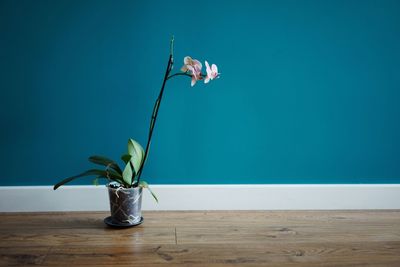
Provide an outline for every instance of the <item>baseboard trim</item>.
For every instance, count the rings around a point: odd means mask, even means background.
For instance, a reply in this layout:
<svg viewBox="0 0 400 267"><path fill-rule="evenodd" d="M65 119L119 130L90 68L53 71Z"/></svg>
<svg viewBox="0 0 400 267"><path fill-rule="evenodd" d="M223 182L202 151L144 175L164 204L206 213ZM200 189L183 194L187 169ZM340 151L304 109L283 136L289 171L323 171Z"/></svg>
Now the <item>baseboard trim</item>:
<svg viewBox="0 0 400 267"><path fill-rule="evenodd" d="M157 204L146 190L142 206L143 210L323 210L356 209L400 209L400 184L301 184L292 185L153 185L152 187L161 201ZM64 186L54 192L51 186L2 186L0 190L0 212L34 212L57 211L105 211L109 209L107 190L104 186Z"/></svg>

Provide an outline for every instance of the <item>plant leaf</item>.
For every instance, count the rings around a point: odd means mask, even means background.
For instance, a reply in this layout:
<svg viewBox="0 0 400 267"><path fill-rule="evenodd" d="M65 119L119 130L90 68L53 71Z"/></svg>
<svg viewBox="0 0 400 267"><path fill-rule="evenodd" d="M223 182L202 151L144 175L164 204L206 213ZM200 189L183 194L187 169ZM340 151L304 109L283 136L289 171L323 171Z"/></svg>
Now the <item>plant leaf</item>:
<svg viewBox="0 0 400 267"><path fill-rule="evenodd" d="M124 185L128 186L129 185L125 183L121 174L119 174L113 170L112 169L108 169L107 171L106 169L102 175L103 178L108 178L106 179L112 180Z"/></svg>
<svg viewBox="0 0 400 267"><path fill-rule="evenodd" d="M122 171L116 162L108 158L101 156L95 155L90 157L89 156L89 161L93 162L93 163L105 166L113 169L118 173L122 175Z"/></svg>
<svg viewBox="0 0 400 267"><path fill-rule="evenodd" d="M121 184L125 184L125 183L122 178L122 176L112 169L106 170L91 169L82 173L65 179L54 185L53 189L55 190L62 185L63 185L75 179L80 177L97 175L99 177L107 178L111 180L115 181Z"/></svg>
<svg viewBox="0 0 400 267"><path fill-rule="evenodd" d="M123 178L124 182L130 185L132 184L132 179L134 172L134 171L131 166L131 164L132 163L128 162L125 167L123 173Z"/></svg>
<svg viewBox="0 0 400 267"><path fill-rule="evenodd" d="M142 146L139 143L132 139L129 139L128 142L128 154L132 156L131 157L130 162L132 163L135 173L137 174L139 170L140 169L144 159L144 150Z"/></svg>
<svg viewBox="0 0 400 267"><path fill-rule="evenodd" d="M132 156L128 154L124 154L121 156L121 160L126 164L129 162Z"/></svg>
<svg viewBox="0 0 400 267"><path fill-rule="evenodd" d="M156 201L158 204L158 199L154 192L151 190L147 182L143 181L140 181L139 184L139 186L143 188L147 188L153 197Z"/></svg>
<svg viewBox="0 0 400 267"><path fill-rule="evenodd" d="M55 185L54 185L53 189L55 190L62 185L63 185L77 178L86 176L99 175L104 175L102 174L106 172L103 170L92 169L87 171L86 171L82 173L65 179Z"/></svg>
<svg viewBox="0 0 400 267"><path fill-rule="evenodd" d="M99 184L99 177L95 178L93 181L93 185L98 186Z"/></svg>

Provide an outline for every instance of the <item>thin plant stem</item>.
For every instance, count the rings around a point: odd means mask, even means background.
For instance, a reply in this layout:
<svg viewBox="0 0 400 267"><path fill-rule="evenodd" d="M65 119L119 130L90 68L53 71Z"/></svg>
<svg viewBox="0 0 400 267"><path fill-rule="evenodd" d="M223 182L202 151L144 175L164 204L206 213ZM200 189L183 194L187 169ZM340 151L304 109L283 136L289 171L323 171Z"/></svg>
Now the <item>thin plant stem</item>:
<svg viewBox="0 0 400 267"><path fill-rule="evenodd" d="M172 75L170 75L170 73L173 68L174 59L173 56L174 40L174 36L172 36L170 46L170 53L168 62L161 89L159 94L156 100L154 105L150 123L148 138L145 150L145 154L144 157L143 162L137 174L138 179L137 177L136 185L138 186L140 182L141 175L143 171L144 166L147 159L151 142L152 136L153 136L153 132L157 118L165 87L167 80L168 80L173 77L178 76L186 76L191 77L193 76L186 72L182 73L176 73Z"/></svg>
<svg viewBox="0 0 400 267"><path fill-rule="evenodd" d="M143 162L138 172L138 177L136 182L138 186L139 185L141 176L143 169L145 163L148 156L149 150L154 128L158 114L159 109L167 80L172 69L173 63L173 57L171 52L170 54L165 74L161 89L158 97L155 102L151 119L150 124L150 126L148 138L145 150L145 154L144 157ZM173 40L172 38L171 45L172 46L173 44Z"/></svg>
<svg viewBox="0 0 400 267"><path fill-rule="evenodd" d="M176 73L172 75L171 75L166 79L168 80L173 77L178 76L186 76L191 77L193 76L186 72L182 73Z"/></svg>

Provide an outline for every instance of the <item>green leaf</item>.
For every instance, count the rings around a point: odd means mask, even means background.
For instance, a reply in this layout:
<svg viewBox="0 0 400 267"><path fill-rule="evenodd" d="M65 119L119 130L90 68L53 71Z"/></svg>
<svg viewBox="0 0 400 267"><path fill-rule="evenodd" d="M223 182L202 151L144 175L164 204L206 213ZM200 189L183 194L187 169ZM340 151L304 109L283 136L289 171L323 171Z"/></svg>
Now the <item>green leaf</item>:
<svg viewBox="0 0 400 267"><path fill-rule="evenodd" d="M55 185L54 185L53 189L55 190L62 185L63 185L75 179L80 177L97 175L98 177L107 178L111 180L115 181L121 184L125 184L125 183L122 178L122 176L112 169L106 170L91 169L82 173L65 179Z"/></svg>
<svg viewBox="0 0 400 267"><path fill-rule="evenodd" d="M132 179L134 172L134 170L132 170L131 164L132 163L128 162L125 167L123 173L123 179L126 184L131 185L132 183Z"/></svg>
<svg viewBox="0 0 400 267"><path fill-rule="evenodd" d="M131 155L127 154L123 154L121 157L122 161L126 164L129 162L132 157Z"/></svg>
<svg viewBox="0 0 400 267"><path fill-rule="evenodd" d="M125 183L121 174L119 174L113 170L111 169L108 170L105 170L102 176L103 178L107 178L107 179L115 181L126 186L130 185Z"/></svg>
<svg viewBox="0 0 400 267"><path fill-rule="evenodd" d="M147 182L143 181L140 181L139 184L139 186L143 188L147 188L153 197L156 201L158 204L158 199L154 192L151 190Z"/></svg>
<svg viewBox="0 0 400 267"><path fill-rule="evenodd" d="M93 180L93 185L98 186L99 184L99 178L101 177L98 177Z"/></svg>
<svg viewBox="0 0 400 267"><path fill-rule="evenodd" d="M102 170L93 169L86 171L82 173L65 179L55 185L54 185L53 189L55 190L62 185L63 185L77 178L87 176L97 175L101 175L106 171Z"/></svg>
<svg viewBox="0 0 400 267"><path fill-rule="evenodd" d="M137 174L139 170L140 169L144 159L144 151L142 147L139 143L132 139L129 139L128 142L128 154L132 156L130 160L131 164L132 163L135 173Z"/></svg>
<svg viewBox="0 0 400 267"><path fill-rule="evenodd" d="M89 161L93 162L93 163L105 166L109 168L110 168L114 169L117 173L122 174L122 171L116 162L112 160L105 157L101 156L94 155L94 156L89 157Z"/></svg>

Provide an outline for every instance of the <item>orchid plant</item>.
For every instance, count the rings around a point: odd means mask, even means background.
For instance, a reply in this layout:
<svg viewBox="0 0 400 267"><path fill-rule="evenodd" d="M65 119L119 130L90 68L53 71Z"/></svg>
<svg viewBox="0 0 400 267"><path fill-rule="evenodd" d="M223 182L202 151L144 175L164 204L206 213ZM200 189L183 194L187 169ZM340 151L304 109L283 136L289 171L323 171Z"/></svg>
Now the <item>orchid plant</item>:
<svg viewBox="0 0 400 267"><path fill-rule="evenodd" d="M178 76L187 76L191 77L191 86L193 87L197 81L204 80L204 83L208 83L212 80L219 78L220 74L215 64L210 65L205 60L206 73L202 73L202 66L201 62L188 56L184 57L184 64L179 73L171 74L174 63L173 53L174 47L174 39L172 36L170 46L170 53L164 77L160 91L154 105L151 117L147 142L145 149L136 141L132 139L128 139L128 147L127 152L120 157L125 165L123 169L114 161L106 157L100 156L93 156L89 157L89 161L96 164L104 166L106 169L91 169L77 175L65 179L54 185L54 190L63 185L71 181L84 176L96 176L94 183L97 184L99 179L106 179L110 182L113 181L118 183L120 187L126 188L139 187L147 188L157 202L157 198L145 181L141 181L141 175L148 155L152 137L164 91L167 81L172 78Z"/></svg>

